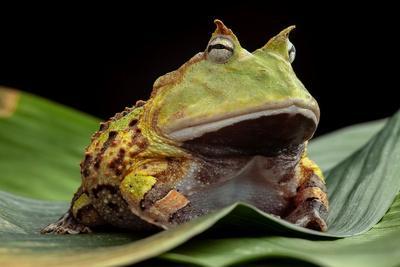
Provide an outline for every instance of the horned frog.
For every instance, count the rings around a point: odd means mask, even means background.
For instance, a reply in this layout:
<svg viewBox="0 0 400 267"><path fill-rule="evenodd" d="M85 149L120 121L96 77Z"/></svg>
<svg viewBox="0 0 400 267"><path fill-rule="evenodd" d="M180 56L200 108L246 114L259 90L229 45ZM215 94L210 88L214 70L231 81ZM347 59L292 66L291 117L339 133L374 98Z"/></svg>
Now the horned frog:
<svg viewBox="0 0 400 267"><path fill-rule="evenodd" d="M82 183L73 198L69 211L56 222L44 228L41 233L71 234L89 232L97 227L107 225L139 231L155 229L167 229L239 201L248 203L267 213L273 214L295 224L321 231L327 231L328 200L323 176L318 166L308 158L306 152L307 142L313 135L319 121L319 106L296 76L291 66L296 50L287 37L295 26L288 27L268 41L266 45L252 53L242 48L235 34L219 20L215 20L216 28L205 51L197 54L175 71L166 74L155 81L149 101L138 101L135 106L117 114L105 123L101 123L99 131L94 134L81 165Z"/></svg>

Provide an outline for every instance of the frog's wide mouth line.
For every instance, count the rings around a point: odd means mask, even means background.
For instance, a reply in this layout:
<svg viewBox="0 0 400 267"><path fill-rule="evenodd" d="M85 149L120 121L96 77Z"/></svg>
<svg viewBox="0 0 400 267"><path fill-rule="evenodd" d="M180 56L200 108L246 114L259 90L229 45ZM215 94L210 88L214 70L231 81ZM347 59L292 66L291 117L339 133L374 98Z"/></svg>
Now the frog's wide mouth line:
<svg viewBox="0 0 400 267"><path fill-rule="evenodd" d="M226 127L246 121L254 120L259 119L265 117L272 117L284 114L288 115L289 117L293 117L299 115L311 120L314 122L315 126L318 124L318 120L317 116L314 111L295 105L290 105L290 106L282 108L264 110L240 115L235 116L215 121L206 122L201 124L190 126L182 129L176 130L167 135L172 139L178 141L183 142L195 139L200 137L207 133L214 132Z"/></svg>

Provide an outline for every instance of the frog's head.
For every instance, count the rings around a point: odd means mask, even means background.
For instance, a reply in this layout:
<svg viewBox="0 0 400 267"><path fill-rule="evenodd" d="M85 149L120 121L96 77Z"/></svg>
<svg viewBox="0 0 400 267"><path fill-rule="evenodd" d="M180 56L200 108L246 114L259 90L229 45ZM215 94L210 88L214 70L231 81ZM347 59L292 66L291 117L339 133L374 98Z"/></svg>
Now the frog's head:
<svg viewBox="0 0 400 267"><path fill-rule="evenodd" d="M319 121L319 108L317 103L296 76L291 65L295 55L295 49L287 37L295 26L288 27L272 38L261 48L251 53L242 48L236 36L220 20L215 20L216 28L204 52L199 53L177 70L161 77L155 82L148 113L151 117L152 124L157 133L178 144L191 148L201 148L208 153L224 151L238 151L250 153L263 153L303 143L312 137Z"/></svg>

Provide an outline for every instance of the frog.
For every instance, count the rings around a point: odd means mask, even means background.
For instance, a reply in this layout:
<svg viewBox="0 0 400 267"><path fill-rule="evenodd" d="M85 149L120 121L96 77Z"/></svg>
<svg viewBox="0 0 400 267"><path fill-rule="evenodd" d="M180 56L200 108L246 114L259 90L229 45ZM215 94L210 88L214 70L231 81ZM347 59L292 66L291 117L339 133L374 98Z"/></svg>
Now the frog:
<svg viewBox="0 0 400 267"><path fill-rule="evenodd" d="M238 202L247 203L260 210L299 226L322 232L327 231L327 220L329 205L324 175L317 164L308 157L307 150L308 142L315 133L320 117L319 105L296 75L292 66L297 51L288 36L295 26L287 27L269 40L264 46L252 52L243 49L237 37L221 20L214 20L216 27L204 51L196 54L179 68L160 77L154 82L150 97L147 101L139 100L135 104L102 123L98 131L94 133L81 163L81 184L73 197L68 211L58 220L42 229L42 233L68 234L89 233L109 226L130 231L155 231L170 229Z"/></svg>

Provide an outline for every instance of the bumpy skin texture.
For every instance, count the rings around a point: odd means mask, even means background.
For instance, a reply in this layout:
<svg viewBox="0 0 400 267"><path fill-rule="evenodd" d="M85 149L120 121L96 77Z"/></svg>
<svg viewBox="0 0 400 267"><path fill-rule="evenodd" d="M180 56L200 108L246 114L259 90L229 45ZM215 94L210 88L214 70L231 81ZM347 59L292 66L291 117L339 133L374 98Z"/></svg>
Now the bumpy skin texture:
<svg viewBox="0 0 400 267"><path fill-rule="evenodd" d="M318 166L308 158L306 152L307 142L312 136L319 121L319 109L317 103L294 74L290 62L292 52L288 38L289 32L295 27L289 27L274 37L262 48L250 53L241 47L237 38L221 21L216 20L217 29L213 34L205 52L196 55L177 70L162 76L155 82L151 96L147 102L138 101L135 106L117 114L107 122L101 124L99 131L92 136L92 142L87 148L81 166L82 183L72 201L70 209L59 221L44 228L42 233L83 233L99 227L110 225L121 228L136 230L166 229L239 201L247 202L266 212L270 213L302 226L322 231L328 229L325 221L328 211L328 201L322 173Z"/></svg>

